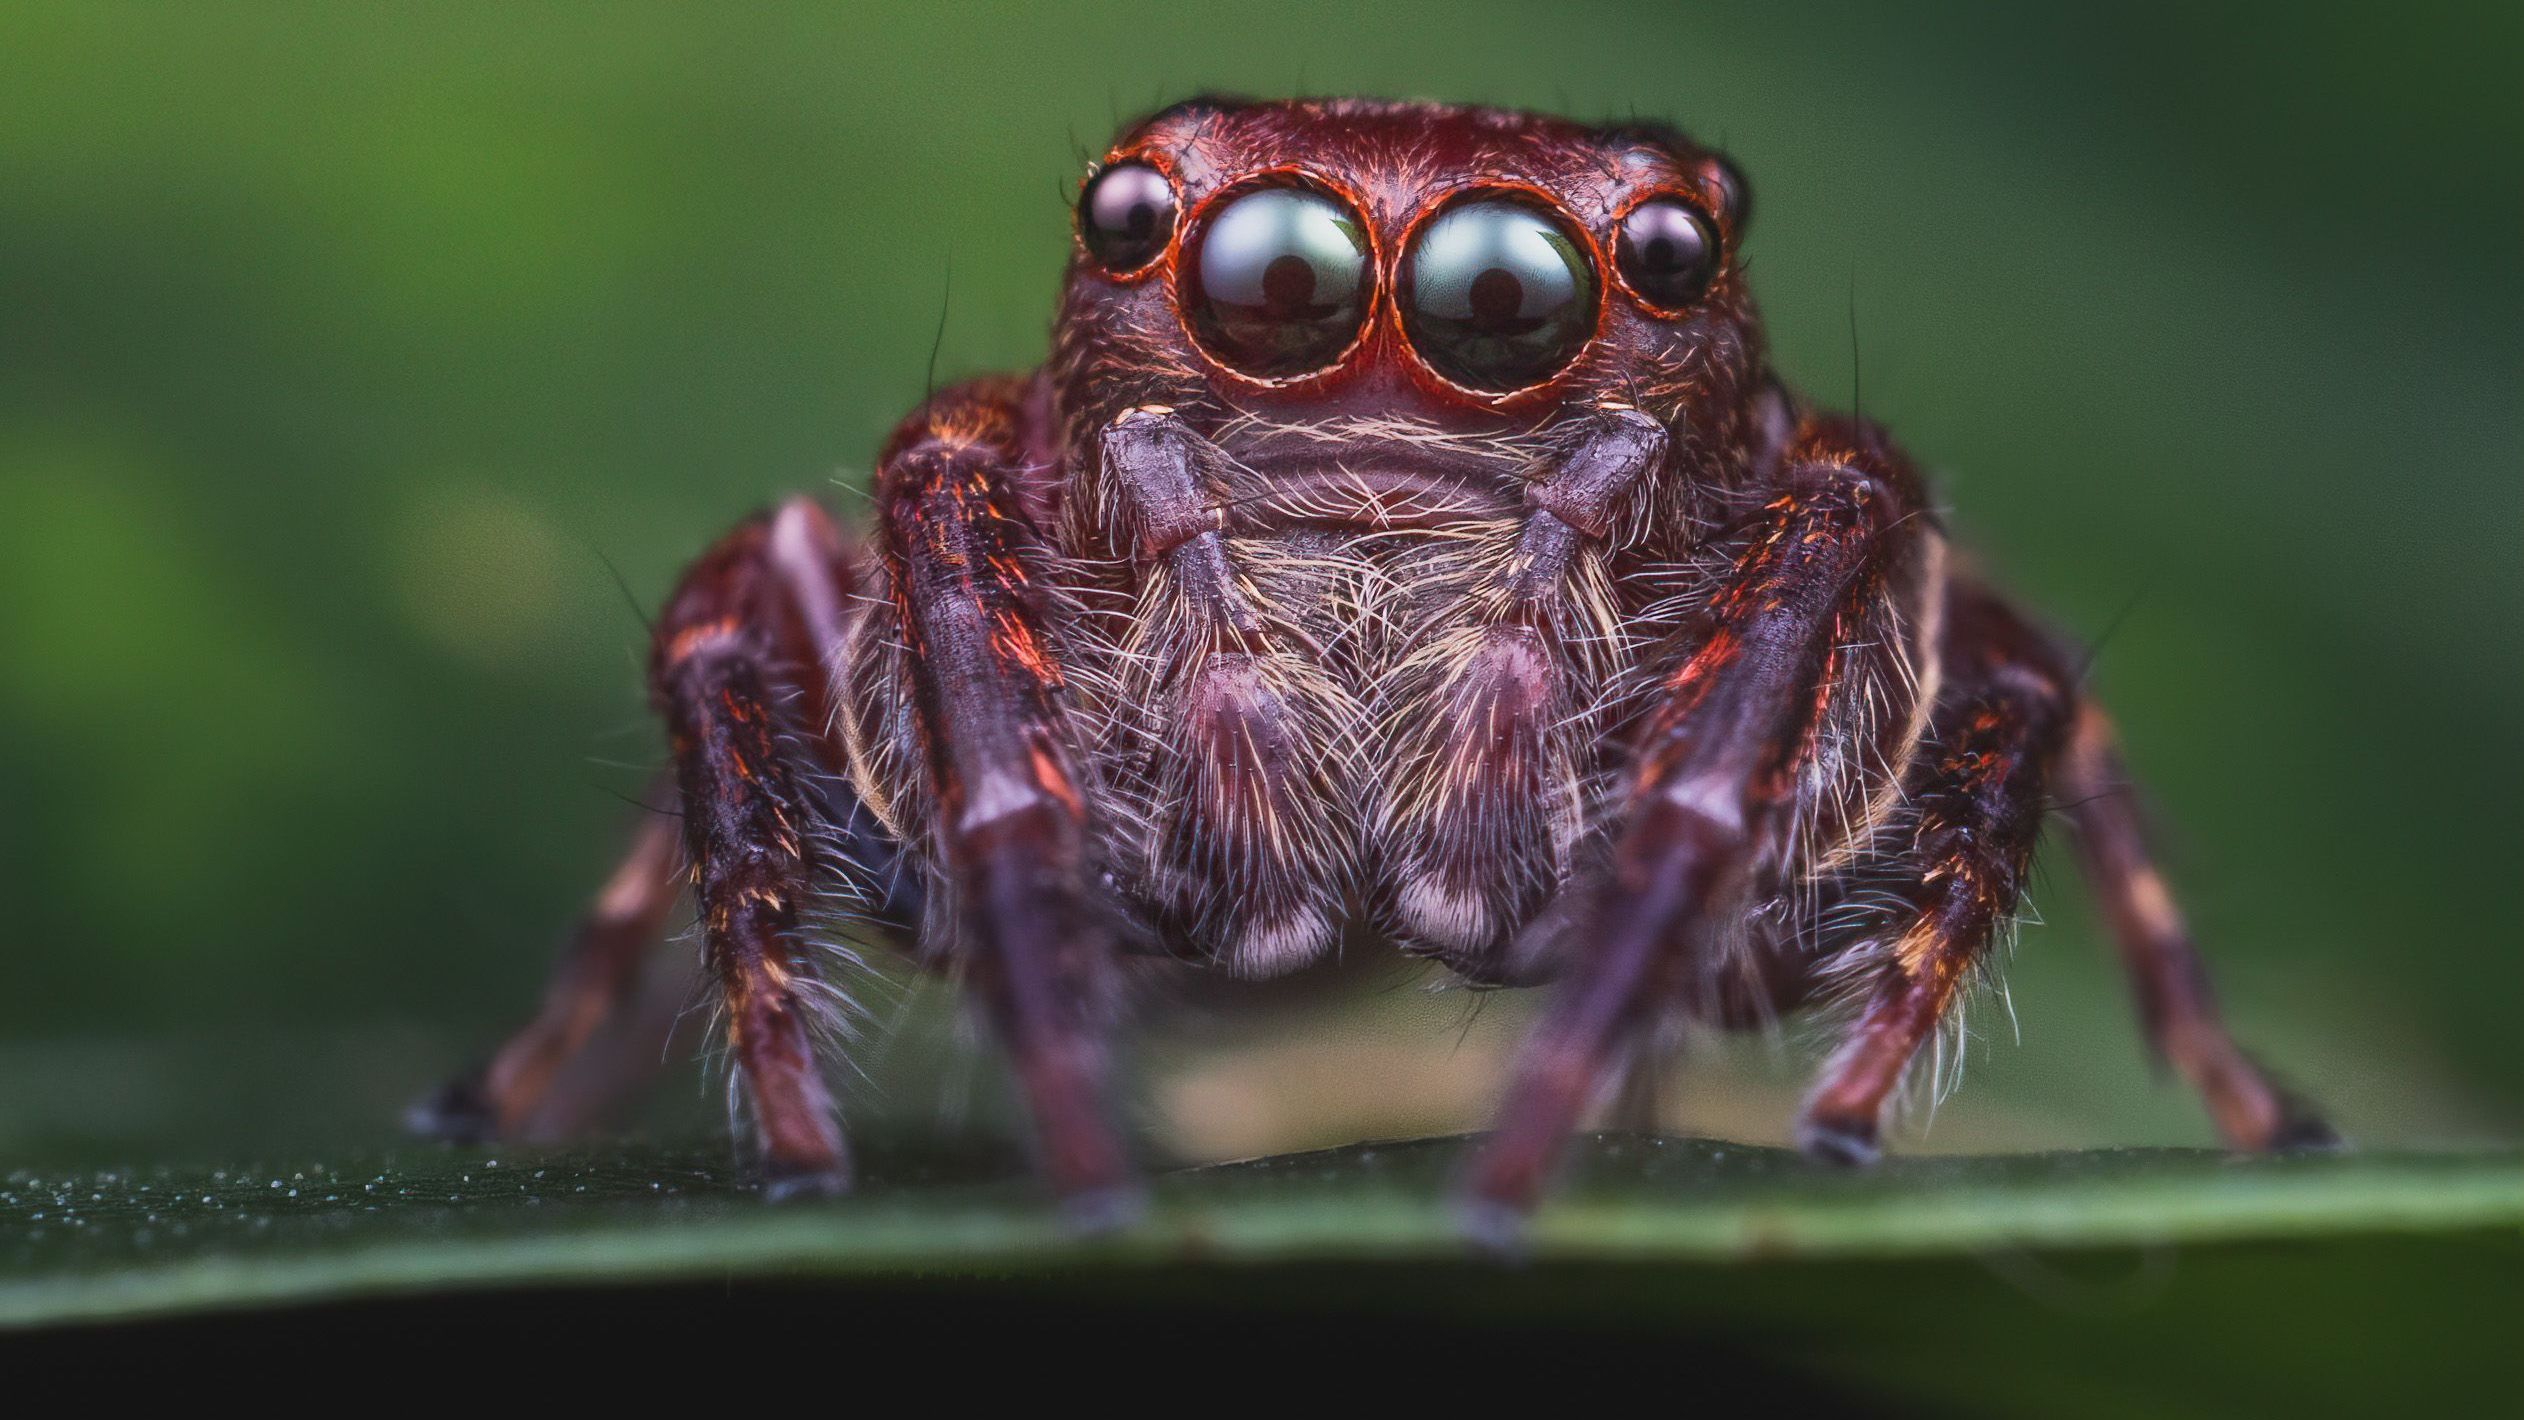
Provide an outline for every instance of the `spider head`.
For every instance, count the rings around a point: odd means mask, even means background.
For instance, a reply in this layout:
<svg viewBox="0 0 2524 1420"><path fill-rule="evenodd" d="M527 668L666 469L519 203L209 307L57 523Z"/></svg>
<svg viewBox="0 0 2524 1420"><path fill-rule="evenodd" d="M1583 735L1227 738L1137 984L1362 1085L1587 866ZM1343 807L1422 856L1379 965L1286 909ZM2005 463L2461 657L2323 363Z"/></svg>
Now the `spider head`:
<svg viewBox="0 0 2524 1420"><path fill-rule="evenodd" d="M1055 346L1063 409L1075 432L1131 406L1150 403L1288 418L1402 418L1457 432L1530 423L1560 406L1622 402L1687 422L1697 401L1735 398L1758 359L1759 333L1741 282L1746 185L1727 161L1666 127L1594 127L1509 111L1411 103L1193 100L1128 129L1080 184L1074 254Z"/></svg>

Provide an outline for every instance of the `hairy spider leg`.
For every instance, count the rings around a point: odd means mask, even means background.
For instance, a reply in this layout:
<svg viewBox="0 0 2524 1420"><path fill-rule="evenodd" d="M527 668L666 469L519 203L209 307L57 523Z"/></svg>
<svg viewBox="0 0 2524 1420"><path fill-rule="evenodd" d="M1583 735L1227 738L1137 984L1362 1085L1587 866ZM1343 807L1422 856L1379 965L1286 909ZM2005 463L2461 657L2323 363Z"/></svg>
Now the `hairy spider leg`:
<svg viewBox="0 0 2524 1420"><path fill-rule="evenodd" d="M1905 787L1909 809L1887 863L1863 871L1868 883L1884 881L1903 904L1873 928L1865 958L1875 962L1857 1018L1823 1067L1795 1126L1796 1143L1810 1155L1846 1163L1869 1163L1876 1157L1884 1109L1924 1042L1938 1029L2021 896L2046 809L2046 785L2073 713L2074 691L2048 643L1981 587L1950 583L1942 649L1946 686Z"/></svg>
<svg viewBox="0 0 2524 1420"><path fill-rule="evenodd" d="M919 883L902 871L899 852L841 777L844 756L831 732L832 669L853 569L830 518L812 500L798 497L730 532L686 572L656 633L652 688L673 729L678 766L652 793L674 785L684 810L658 812L643 823L555 966L541 1010L478 1071L455 1081L413 1112L414 1127L446 1138L540 1137L574 1127L653 1068L676 1024L676 1012L633 1007L644 964L687 880L703 890L705 955L728 1011L732 1051L767 1154L778 1149L775 1188L838 1187L847 1177L836 1134L826 1149L811 1118L831 1108L817 1081L764 1085L794 1076L780 989L765 998L758 985L784 977L787 991L822 992L797 938L800 906L832 888L836 869L856 898L852 915L884 937L902 938L918 915ZM693 788L732 771L740 798L767 773L779 797L773 841L755 845L745 835L760 828L694 815ZM765 853L790 860L771 869L779 884L741 882L748 872L730 865ZM638 1037L588 1064L592 1041L611 1024ZM775 894L717 910L730 925L713 930L709 895ZM742 684L715 695L710 684L731 677ZM760 710L760 722L717 723ZM749 943L725 939L741 925ZM770 1019L748 1033L749 1018Z"/></svg>
<svg viewBox="0 0 2524 1420"><path fill-rule="evenodd" d="M656 631L651 687L666 720L682 805L687 855L708 965L717 987L723 1029L771 1188L781 1193L838 1191L848 1183L848 1156L814 1039L832 1009L800 929L834 868L819 837L821 812L779 696L798 680L801 647L783 645L774 519L742 526L702 557L671 598ZM820 674L808 674L808 696L820 694Z"/></svg>
<svg viewBox="0 0 2524 1420"><path fill-rule="evenodd" d="M1064 683L1040 612L1042 539L1026 518L1014 481L1026 463L1023 410L1004 390L969 385L938 396L890 441L876 477L882 559L907 664L939 859L952 892L945 938L922 944L961 973L1007 1053L1034 1122L1043 1173L1083 1224L1116 1222L1136 1204L1135 1174L1106 1106L1104 1029L1113 987L1114 914L1093 885L1088 801L1059 699Z"/></svg>
<svg viewBox="0 0 2524 1420"><path fill-rule="evenodd" d="M1917 505L1916 479L1876 431L1850 422L1809 420L1786 449L1781 488L1694 636L1694 646L1667 677L1645 727L1608 869L1574 917L1546 913L1556 926L1576 922L1563 982L1518 1056L1494 1134L1477 1154L1465 1185L1467 1222L1477 1237L1506 1242L1539 1198L1567 1136L1662 1010L1681 1001L1710 967L1703 948L1722 915L1741 906L1776 848L1817 724L1831 691L1836 659L1876 596L1895 531Z"/></svg>
<svg viewBox="0 0 2524 1420"><path fill-rule="evenodd" d="M2147 1038L2159 1059L2170 1063L2201 1096L2221 1136L2236 1149L2259 1151L2337 1148L2342 1140L2311 1104L2280 1085L2230 1036L2190 931L2150 853L2142 812L2108 717L2090 699L2080 704L2059 773L2059 790L2075 832L2079 862L2116 939Z"/></svg>
<svg viewBox="0 0 2524 1420"><path fill-rule="evenodd" d="M485 1064L448 1082L409 1112L406 1121L416 1132L466 1143L493 1138L545 1138L564 1131L554 1115L582 1118L588 1111L579 1103L554 1098L563 1071L628 1003L683 885L681 829L671 812L645 811L627 851L590 903L550 973L537 1013L508 1039ZM651 797L663 799L669 781L655 781Z"/></svg>

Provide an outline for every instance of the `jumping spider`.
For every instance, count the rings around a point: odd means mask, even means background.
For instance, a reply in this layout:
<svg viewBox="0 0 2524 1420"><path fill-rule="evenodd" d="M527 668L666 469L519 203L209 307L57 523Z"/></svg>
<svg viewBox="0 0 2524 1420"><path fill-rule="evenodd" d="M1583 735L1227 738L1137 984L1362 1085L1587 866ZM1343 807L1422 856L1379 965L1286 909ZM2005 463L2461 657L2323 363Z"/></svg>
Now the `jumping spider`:
<svg viewBox="0 0 2524 1420"><path fill-rule="evenodd" d="M1106 1044L1130 973L1170 965L1261 979L1318 962L1357 918L1472 985L1556 984L1463 1186L1475 1212L1503 1226L1538 1201L1561 1142L1601 1094L1687 1021L1745 1027L1825 1006L1848 1021L1794 1127L1810 1155L1870 1160L1888 1102L2014 912L2045 809L2060 803L2123 952L2147 1031L2238 1149L2321 1144L2328 1132L2230 1041L2183 923L2146 851L2109 730L2061 647L1958 564L1912 465L1879 427L1814 407L1773 373L1743 275L1748 188L1728 161L1671 129L1422 104L1194 100L1131 127L1086 177L1050 362L1034 375L976 380L930 397L883 446L864 551L803 497L738 526L691 567L656 624L650 683L669 730L680 817L654 819L597 902L536 1020L431 1113L442 1128L516 1131L618 1003L687 879L761 1164L776 1191L843 1187L848 1158L817 1050L825 985L801 913L840 889L861 905L870 932L961 981L1012 1062L1051 1188L1090 1215L1132 1196L1134 1171L1106 1103Z"/></svg>

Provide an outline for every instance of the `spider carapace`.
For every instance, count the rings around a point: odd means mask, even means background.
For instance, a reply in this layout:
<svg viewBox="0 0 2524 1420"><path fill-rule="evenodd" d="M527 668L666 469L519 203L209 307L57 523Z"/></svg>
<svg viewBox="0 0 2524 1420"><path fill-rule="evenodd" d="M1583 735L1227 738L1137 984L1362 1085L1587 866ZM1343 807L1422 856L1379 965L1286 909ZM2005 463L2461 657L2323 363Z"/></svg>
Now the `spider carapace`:
<svg viewBox="0 0 2524 1420"><path fill-rule="evenodd" d="M428 1113L442 1129L526 1129L625 989L687 884L745 1113L775 1191L840 1188L849 1176L820 1026L840 988L809 920L838 898L877 936L959 982L1011 1062L1049 1185L1089 1217L1132 1197L1134 1170L1108 1104L1107 1045L1136 977L1178 968L1264 978L1316 963L1361 925L1473 985L1547 984L1548 995L1463 1184L1473 1214L1505 1227L1541 1197L1561 1141L1622 1075L1694 1023L1753 1026L1807 1010L1838 1024L1794 1137L1819 1157L1870 1160L1888 1105L2011 921L2046 807L2064 804L2156 1046L2202 1095L2223 1137L2246 1150L2320 1143L2327 1131L2230 1041L2180 917L2147 854L2106 720L2081 693L2074 659L1964 569L1907 459L1879 427L1813 406L1773 372L1743 274L1749 189L1727 160L1671 128L1409 103L1192 101L1132 126L1086 176L1048 365L935 394L884 445L864 540L801 498L740 525L690 568L656 624L651 670L681 812L652 822L594 907L536 1020Z"/></svg>

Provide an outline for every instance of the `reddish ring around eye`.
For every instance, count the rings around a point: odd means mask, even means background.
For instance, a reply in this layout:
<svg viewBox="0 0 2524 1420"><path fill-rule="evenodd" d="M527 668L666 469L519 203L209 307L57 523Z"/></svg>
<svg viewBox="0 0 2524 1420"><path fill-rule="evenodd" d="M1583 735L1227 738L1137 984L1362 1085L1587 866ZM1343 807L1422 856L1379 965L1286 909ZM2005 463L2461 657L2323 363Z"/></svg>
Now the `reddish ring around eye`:
<svg viewBox="0 0 2524 1420"><path fill-rule="evenodd" d="M1607 305L1600 294L1607 257L1594 232L1572 214L1560 193L1529 182L1507 179L1467 183L1428 192L1404 223L1399 241L1400 257L1392 300L1395 340L1410 368L1423 385L1455 400L1505 410L1547 399L1584 361L1603 335ZM1583 263L1591 289L1582 339L1575 339L1564 358L1522 384L1506 387L1489 387L1452 375L1420 345L1409 304L1408 271L1427 231L1458 207L1476 202L1508 204L1531 210L1558 231Z"/></svg>
<svg viewBox="0 0 2524 1420"><path fill-rule="evenodd" d="M1722 244L1715 224L1694 205L1673 194L1657 193L1640 198L1619 215L1615 225L1614 274L1620 286L1654 314L1676 316L1697 302L1706 292L1722 263Z"/></svg>
<svg viewBox="0 0 2524 1420"><path fill-rule="evenodd" d="M1237 374L1262 382L1283 382L1318 374L1339 364L1361 339L1375 288L1374 243L1366 223L1351 203L1295 175L1275 174L1239 186L1202 206L1176 266L1177 306L1186 328L1203 353Z"/></svg>
<svg viewBox="0 0 2524 1420"><path fill-rule="evenodd" d="M1601 288L1588 245L1555 210L1513 194L1475 190L1446 204L1434 218L1421 226L1405 249L1395 297L1410 345L1431 368L1454 384L1487 394L1506 394L1541 383L1570 363L1594 335Z"/></svg>
<svg viewBox="0 0 2524 1420"><path fill-rule="evenodd" d="M1091 257L1109 271L1122 275L1147 267L1163 253L1174 235L1178 203L1171 183L1163 172L1142 161L1124 161L1108 166L1090 178L1080 194L1076 221L1080 242Z"/></svg>

